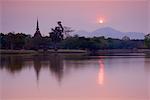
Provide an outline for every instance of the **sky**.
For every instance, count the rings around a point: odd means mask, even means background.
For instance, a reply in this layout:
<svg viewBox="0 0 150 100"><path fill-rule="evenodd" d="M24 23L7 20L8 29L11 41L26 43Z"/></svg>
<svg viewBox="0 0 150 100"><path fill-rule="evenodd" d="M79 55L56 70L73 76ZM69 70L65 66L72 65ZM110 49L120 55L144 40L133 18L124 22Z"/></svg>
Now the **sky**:
<svg viewBox="0 0 150 100"><path fill-rule="evenodd" d="M148 22L148 33L150 33L150 0L149 0L148 5L148 15L149 13Z"/></svg>
<svg viewBox="0 0 150 100"><path fill-rule="evenodd" d="M0 32L8 33L9 32L21 32L33 35L35 33L36 25L36 21L38 17L40 29L42 35L48 35L48 34L51 30L51 28L53 28L57 25L57 21L62 21L63 26L68 26L77 31L80 30L93 31L99 28L106 27L111 27L115 29L119 30L123 32L141 32L146 33L144 34L150 33L150 0L69 0L16 0L0 0ZM98 22L101 19L105 22L101 24L99 23Z"/></svg>

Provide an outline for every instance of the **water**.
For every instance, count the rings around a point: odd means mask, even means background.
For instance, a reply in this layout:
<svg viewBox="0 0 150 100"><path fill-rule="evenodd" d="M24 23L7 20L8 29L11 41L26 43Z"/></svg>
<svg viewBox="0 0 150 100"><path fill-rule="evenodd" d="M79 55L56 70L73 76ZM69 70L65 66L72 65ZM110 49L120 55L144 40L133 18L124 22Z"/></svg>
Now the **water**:
<svg viewBox="0 0 150 100"><path fill-rule="evenodd" d="M1 80L0 95L0 100L150 100L150 56L143 54L134 55L126 56L87 56L83 55L83 56L75 54L76 55L66 55L55 54L51 55L2 55L1 57L0 76Z"/></svg>

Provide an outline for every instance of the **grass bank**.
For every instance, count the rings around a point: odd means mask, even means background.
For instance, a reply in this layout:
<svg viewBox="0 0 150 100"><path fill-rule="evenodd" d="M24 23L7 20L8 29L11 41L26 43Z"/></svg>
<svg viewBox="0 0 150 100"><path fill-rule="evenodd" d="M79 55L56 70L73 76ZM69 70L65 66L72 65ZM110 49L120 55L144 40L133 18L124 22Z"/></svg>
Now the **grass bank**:
<svg viewBox="0 0 150 100"><path fill-rule="evenodd" d="M150 53L150 49L109 49L105 50L98 50L97 53L100 54L108 54L115 53L113 54L118 53ZM45 51L41 50L37 51L33 50L0 50L0 54L40 54L45 53L43 54L57 53L53 50L51 50ZM67 54L71 53L69 54L74 53L79 53L77 54L84 53L91 53L85 50L69 50L61 49L56 52L58 53L63 53Z"/></svg>
<svg viewBox="0 0 150 100"><path fill-rule="evenodd" d="M44 53L57 53L53 50L49 50L47 51L39 50L37 51L33 50L0 50L0 54L31 54ZM86 51L84 50L63 50L61 49L56 52L58 53L86 53Z"/></svg>

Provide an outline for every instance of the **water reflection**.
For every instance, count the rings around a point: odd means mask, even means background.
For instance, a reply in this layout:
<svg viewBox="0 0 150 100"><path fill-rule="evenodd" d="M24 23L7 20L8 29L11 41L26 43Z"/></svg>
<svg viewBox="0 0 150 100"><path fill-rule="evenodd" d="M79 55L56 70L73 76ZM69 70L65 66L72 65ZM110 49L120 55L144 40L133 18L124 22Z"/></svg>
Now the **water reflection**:
<svg viewBox="0 0 150 100"><path fill-rule="evenodd" d="M73 55L69 56L57 54L52 54L50 55L38 55L26 56L22 55L8 56L1 56L0 76L4 75L3 76L2 89L3 100L22 100L22 98L26 98L23 100L37 100L37 98L40 100L76 100L74 99L81 100L101 100L99 99L106 100L148 100L150 95L149 94L150 87L149 85L150 81L149 77L150 73L149 69L150 63L150 59L144 57L137 57L131 56L133 57L115 56L116 57L110 56L81 56ZM61 86L57 84L57 83L61 83ZM37 81L38 83L38 88L37 85Z"/></svg>
<svg viewBox="0 0 150 100"><path fill-rule="evenodd" d="M101 85L105 84L104 83L104 63L102 58L104 57L98 57L100 58L99 61L99 68L98 79L98 83Z"/></svg>
<svg viewBox="0 0 150 100"><path fill-rule="evenodd" d="M63 61L62 56L61 56L57 54L52 54L54 55L48 55L50 56L45 55L41 55L27 56L1 56L1 66L0 68L2 69L6 69L9 73L13 74L21 72L24 68L29 68L33 67L35 71L37 82L39 81L40 71L44 68L48 68L52 74L56 77L59 82L61 82L61 81L63 77Z"/></svg>
<svg viewBox="0 0 150 100"><path fill-rule="evenodd" d="M62 82L61 81L63 77L64 71L63 73L64 68L63 63L63 59L60 55L56 54L55 54L50 58L49 62L50 60L50 67L49 67L51 72L53 73L51 74L54 74L58 81L58 82Z"/></svg>
<svg viewBox="0 0 150 100"><path fill-rule="evenodd" d="M92 66L94 64L100 66L99 79L99 83L101 84L103 83L104 71L104 65L101 56L100 61L98 56L96 61L94 58L94 62L90 59L87 57L75 55L67 56L68 55L55 54L51 54L49 55L24 55L15 55L1 56L1 64L0 69L6 69L10 74L14 74L19 73L25 69L34 69L34 70L36 77L37 83L40 79L40 74L42 69L48 69L50 73L51 74L56 78L59 83L61 83L62 80L64 76L64 74L70 73L68 72L73 68L77 70L78 69L87 68L87 66ZM66 62L67 60L67 64Z"/></svg>
<svg viewBox="0 0 150 100"><path fill-rule="evenodd" d="M1 67L0 68L2 69L6 69L11 73L13 74L21 71L23 67L23 57L21 56L17 57L19 56L1 56L1 60L0 58L1 62Z"/></svg>
<svg viewBox="0 0 150 100"><path fill-rule="evenodd" d="M40 56L42 55L37 55L33 56L34 67L37 79L38 80L39 80L39 76L41 69L41 68L48 67L51 73L55 76L58 81L58 82L62 82L61 81L63 77L63 60L61 56L57 54L53 54L55 55L44 56L46 55ZM45 65L44 63L45 61Z"/></svg>

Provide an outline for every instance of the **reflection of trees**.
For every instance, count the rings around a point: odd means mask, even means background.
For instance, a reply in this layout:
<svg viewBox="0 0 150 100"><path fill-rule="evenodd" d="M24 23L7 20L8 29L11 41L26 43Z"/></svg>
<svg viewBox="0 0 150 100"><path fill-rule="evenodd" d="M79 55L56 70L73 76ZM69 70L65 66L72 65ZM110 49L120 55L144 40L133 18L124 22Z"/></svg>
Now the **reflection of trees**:
<svg viewBox="0 0 150 100"><path fill-rule="evenodd" d="M147 84L148 90L148 94L149 94L150 94L150 59L150 54L148 52L145 56L144 61L144 66L147 78L146 76L147 80L146 84L147 82L146 86ZM149 95L149 99L150 97Z"/></svg>
<svg viewBox="0 0 150 100"><path fill-rule="evenodd" d="M27 56L29 57L25 56L1 56L0 63L1 61L1 65L0 69L5 69L11 73L13 73L13 74L17 72L20 72L24 68L29 67L28 63L26 66L25 62L29 61L33 61L33 64L31 65L34 69L36 74L37 80L37 81L39 80L40 72L42 68L46 67L50 69L51 73L53 73L60 83L61 79L62 81L63 73L63 60L61 56L57 54L54 54L50 55L41 55Z"/></svg>
<svg viewBox="0 0 150 100"><path fill-rule="evenodd" d="M6 69L10 72L13 73L20 72L22 69L23 64L23 60L22 56L17 57L19 56L1 56L1 67L0 68L3 69L5 68Z"/></svg>
<svg viewBox="0 0 150 100"><path fill-rule="evenodd" d="M41 75L39 75L42 68L47 67L49 67L50 71L53 73L60 83L61 79L62 81L63 73L63 63L61 62L63 62L60 55L56 54L53 54L48 56L46 55L37 55L33 56L34 69L36 74L37 80L39 80L39 76ZM48 66L43 64L42 62L46 62L44 61L49 62L49 65Z"/></svg>
<svg viewBox="0 0 150 100"><path fill-rule="evenodd" d="M49 67L52 73L54 73L54 74L58 80L60 82L61 82L63 75L63 68L64 70L63 64L63 60L60 55L57 54L51 55L49 62L50 60L50 67Z"/></svg>
<svg viewBox="0 0 150 100"><path fill-rule="evenodd" d="M58 53L54 54L46 55L41 55L23 56L5 56L1 56L1 65L0 69L5 69L9 71L9 72L14 74L15 73L19 72L28 67L33 68L35 72L37 80L37 81L39 80L40 72L44 67L44 70L49 69L49 70L52 74L58 81L58 82L62 82L61 81L64 76L65 73L65 75L67 74L73 69L77 70L77 69L81 70L81 69L93 66L93 65L96 66L100 64L101 68L103 66L103 62L99 62L98 64L99 57L95 57L91 59L89 56L89 58L85 56L86 57L80 56L82 55L78 56L74 55L74 57L70 56L62 56L61 54L57 54ZM103 74L104 73L100 71L100 77L102 73ZM64 63L64 59L66 59L65 61ZM102 68L99 69L102 70ZM96 59L98 60L95 60ZM32 62L34 63L31 63Z"/></svg>

